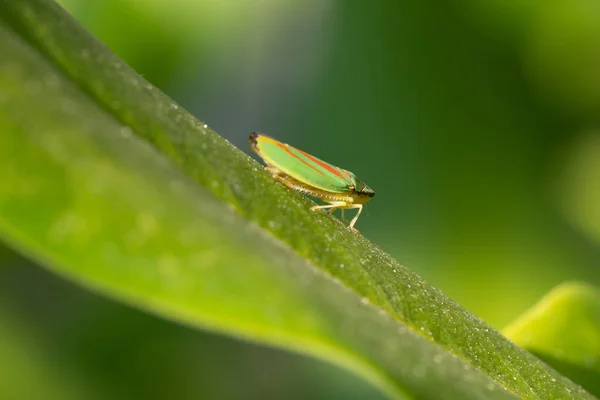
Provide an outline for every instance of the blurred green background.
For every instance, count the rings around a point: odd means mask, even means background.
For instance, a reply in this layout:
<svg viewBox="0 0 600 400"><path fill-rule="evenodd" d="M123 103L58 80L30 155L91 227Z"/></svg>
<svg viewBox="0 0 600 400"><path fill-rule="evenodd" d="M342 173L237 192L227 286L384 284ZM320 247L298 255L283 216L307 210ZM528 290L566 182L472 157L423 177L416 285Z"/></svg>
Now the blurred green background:
<svg viewBox="0 0 600 400"><path fill-rule="evenodd" d="M261 131L357 174L378 193L356 225L364 235L484 320L500 330L557 283L574 278L600 285L600 133L597 129L600 109L600 3L590 0L527 2L508 0L463 0L445 1L417 0L366 2L342 0L61 0L62 5L91 32L150 81L234 144L249 153L247 138L251 131ZM343 371L303 357L177 326L115 303L63 281L5 248L0 251L0 310L6 317L0 328L0 359L15 359L10 379L0 379L0 398L221 399L303 398L376 399L380 394ZM28 394L21 393L23 380L32 382Z"/></svg>

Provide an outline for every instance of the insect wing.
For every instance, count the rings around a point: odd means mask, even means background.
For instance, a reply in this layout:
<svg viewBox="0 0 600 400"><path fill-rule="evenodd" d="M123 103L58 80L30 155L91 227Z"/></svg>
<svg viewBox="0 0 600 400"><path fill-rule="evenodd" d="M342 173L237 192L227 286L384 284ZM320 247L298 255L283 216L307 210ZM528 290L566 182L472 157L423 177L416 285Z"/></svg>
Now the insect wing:
<svg viewBox="0 0 600 400"><path fill-rule="evenodd" d="M265 135L253 133L250 138L251 144L253 149L267 164L275 167L284 173L301 182L319 189L334 192L347 192L351 191L350 187L356 185L355 177L352 173L343 169L334 166L289 145L285 144Z"/></svg>

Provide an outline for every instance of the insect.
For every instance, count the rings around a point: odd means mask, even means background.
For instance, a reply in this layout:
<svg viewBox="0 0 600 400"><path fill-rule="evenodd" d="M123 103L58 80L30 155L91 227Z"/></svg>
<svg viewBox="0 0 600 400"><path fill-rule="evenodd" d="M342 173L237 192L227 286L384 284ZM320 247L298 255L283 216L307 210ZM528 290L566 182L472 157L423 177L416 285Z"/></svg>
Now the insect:
<svg viewBox="0 0 600 400"><path fill-rule="evenodd" d="M375 192L351 172L334 166L289 145L276 140L264 134L253 132L249 139L251 147L267 164L266 169L273 177L289 187L329 203L325 205L311 206L311 212L320 209L329 209L329 214L340 208L344 222L344 209L358 209L357 213L349 224L349 228L354 232L358 233L354 226L362 210L364 204L373 198Z"/></svg>

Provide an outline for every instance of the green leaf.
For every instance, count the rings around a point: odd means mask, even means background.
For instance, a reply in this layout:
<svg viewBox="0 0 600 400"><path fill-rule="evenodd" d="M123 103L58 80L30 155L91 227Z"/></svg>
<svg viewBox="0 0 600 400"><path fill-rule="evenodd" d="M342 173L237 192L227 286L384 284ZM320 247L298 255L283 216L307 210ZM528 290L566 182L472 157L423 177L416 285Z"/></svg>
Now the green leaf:
<svg viewBox="0 0 600 400"><path fill-rule="evenodd" d="M318 357L355 372L395 398L499 399L520 398L576 399L593 398L576 385L512 343L362 237L357 236L331 217L307 211L312 202L274 182L260 166L172 102L96 41L55 4L46 0L0 0L0 177L0 233L8 243L55 272L110 297L182 323Z"/></svg>
<svg viewBox="0 0 600 400"><path fill-rule="evenodd" d="M600 290L587 284L574 282L562 284L551 291L534 306L503 331L509 339L527 349L570 378L581 385L596 396L600 395Z"/></svg>

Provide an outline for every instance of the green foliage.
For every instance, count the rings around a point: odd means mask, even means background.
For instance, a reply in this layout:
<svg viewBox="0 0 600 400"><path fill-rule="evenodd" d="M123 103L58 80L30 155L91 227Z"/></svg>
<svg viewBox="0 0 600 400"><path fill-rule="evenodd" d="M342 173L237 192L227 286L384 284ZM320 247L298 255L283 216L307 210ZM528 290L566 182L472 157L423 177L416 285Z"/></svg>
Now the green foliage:
<svg viewBox="0 0 600 400"><path fill-rule="evenodd" d="M9 360L10 364L3 368L4 377L0 382L0 397L7 399L19 398L33 399L38 398L40 386L44 388L44 398L51 400L102 399L108 397L100 395L101 391L98 387L92 388L85 384L85 380L80 377L75 370L68 370L57 360L52 360L44 354L31 336L31 331L17 323L15 317L7 310L0 307L0 315L2 322L0 326L0 359L4 361ZM30 384L35 381L35 385Z"/></svg>
<svg viewBox="0 0 600 400"><path fill-rule="evenodd" d="M600 132L594 128L583 132L575 143L571 145L565 160L564 177L558 188L563 212L577 229L583 233L594 243L600 243L600 209L598 205L600 201Z"/></svg>
<svg viewBox="0 0 600 400"><path fill-rule="evenodd" d="M182 323L292 350L330 361L361 375L393 397L468 399L549 398L556 399L591 398L586 392L499 334L362 237L353 236L341 223L327 216L308 212L310 201L276 184L255 162L207 128L139 76L80 28L65 12L47 0L1 0L0 5L0 145L0 234L14 247L58 273L107 296Z"/></svg>
<svg viewBox="0 0 600 400"><path fill-rule="evenodd" d="M580 283L566 283L555 288L511 325L506 328L504 332L508 338L535 354L555 368L596 395L600 395L600 291L594 287Z"/></svg>

